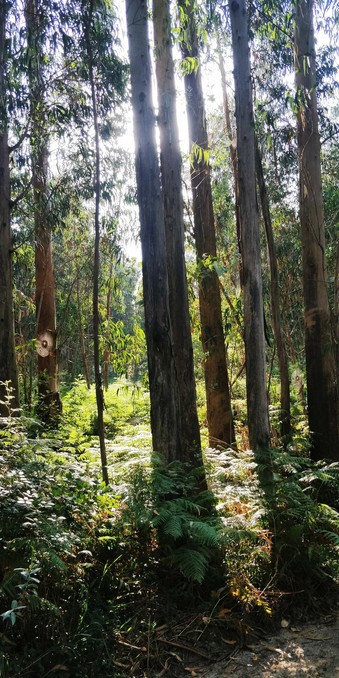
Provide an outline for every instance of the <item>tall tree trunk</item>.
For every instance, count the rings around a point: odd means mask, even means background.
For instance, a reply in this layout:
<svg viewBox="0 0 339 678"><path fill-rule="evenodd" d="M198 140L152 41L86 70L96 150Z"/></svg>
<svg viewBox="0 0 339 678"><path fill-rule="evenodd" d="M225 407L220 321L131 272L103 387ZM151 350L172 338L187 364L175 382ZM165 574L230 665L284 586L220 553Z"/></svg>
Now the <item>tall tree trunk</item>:
<svg viewBox="0 0 339 678"><path fill-rule="evenodd" d="M61 402L58 390L58 368L56 342L56 314L55 285L51 230L47 191L48 181L48 125L46 111L44 74L43 69L44 56L43 49L43 40L45 16L40 0L25 0L25 13L27 32L31 118L31 150L34 203L36 294L36 317L38 348L38 408L40 416L48 423L55 423L61 411Z"/></svg>
<svg viewBox="0 0 339 678"><path fill-rule="evenodd" d="M179 0L185 15L183 32L186 37L181 44L183 59L194 58L196 67L184 77L191 155L191 180L193 207L195 244L198 264L201 268L199 280L199 301L202 345L205 357L204 364L209 442L212 447L218 444L235 445L235 439L227 367L221 308L221 300L218 277L213 265L216 258L216 242L210 172L209 164L205 160L200 150L208 152L208 140L199 59L198 41L194 17L193 1Z"/></svg>
<svg viewBox="0 0 339 678"><path fill-rule="evenodd" d="M0 416L8 416L11 410L19 408L19 396L18 377L15 346L14 329L12 274L12 236L10 224L10 178L6 99L6 75L5 71L6 57L6 27L8 4L1 1L0 6ZM4 382L7 382L12 391L8 393ZM7 395L11 395L11 400L7 403Z"/></svg>
<svg viewBox="0 0 339 678"><path fill-rule="evenodd" d="M248 37L248 25L246 7L246 0L229 0L232 34L236 109L238 177L239 183L239 201L243 263L245 340L249 439L252 450L268 446L270 439L270 434L266 385L266 363L265 356L263 299L258 212L256 194L255 165L255 149L252 94Z"/></svg>
<svg viewBox="0 0 339 678"><path fill-rule="evenodd" d="M279 273L271 217L269 201L267 192L260 151L257 138L255 136L255 157L257 178L260 196L263 219L265 226L269 257L270 271L270 291L273 329L275 338L280 377L281 428L281 435L286 443L291 432L290 409L290 385L287 353L282 328L280 308Z"/></svg>
<svg viewBox="0 0 339 678"><path fill-rule="evenodd" d="M87 21L85 25L85 35L88 59L89 79L91 94L95 142L95 161L94 184L95 206L94 224L95 234L94 252L93 275L93 333L95 386L97 407L98 425L98 431L100 447L102 474L104 483L108 485L109 481L108 477L107 460L104 423L103 415L104 409L104 400L101 373L100 362L99 331L99 284L100 262L100 156L99 133L99 123L97 107L97 98L95 82L94 63L90 32L93 16L93 0L90 0Z"/></svg>
<svg viewBox="0 0 339 678"><path fill-rule="evenodd" d="M173 348L172 331L170 319L163 200L162 196L155 133L155 118L152 97L151 74L146 0L126 0L126 10L131 74L131 82L136 158L136 173L141 233L145 329L147 348L151 406L151 423L153 447L166 463L182 457L182 452L179 425L179 394Z"/></svg>
<svg viewBox="0 0 339 678"><path fill-rule="evenodd" d="M175 105L176 97L171 38L171 24L168 0L153 0L153 16L157 86L159 106L158 122L160 133L161 163L161 173L164 207L167 264L169 291L169 306L173 337L173 353L178 380L180 404L180 434L183 456L188 461L193 461L196 453L201 463L201 453L200 431L197 413L192 340L191 335L185 260L184 228L181 171L181 158Z"/></svg>
<svg viewBox="0 0 339 678"><path fill-rule="evenodd" d="M337 385L339 389L339 327L339 242L338 240L336 255L335 277L334 286L334 312L335 334L336 358L336 365Z"/></svg>
<svg viewBox="0 0 339 678"><path fill-rule="evenodd" d="M131 76L132 103L133 107L136 157L136 172L141 234L145 322L151 406L151 425L154 450L160 455L165 464L175 460L188 461L202 467L201 449L190 448L190 453L188 458L186 443L182 435L181 405L178 381L181 376L177 371L170 313L169 300L164 207L155 135L155 118L152 98L151 65L150 59L146 0L126 0L126 8ZM202 490L206 488L205 478L201 477L199 485Z"/></svg>
<svg viewBox="0 0 339 678"><path fill-rule="evenodd" d="M298 0L296 7L295 40L295 57L296 85L299 103L298 118L298 139L300 198L300 215L302 247L303 282L305 317L305 338L308 412L310 429L312 433L312 444L311 455L314 460L329 456L332 460L339 460L339 430L338 393L327 284L327 276L325 256L325 235L322 191L321 170L316 87L316 65L313 20L313 0Z"/></svg>
<svg viewBox="0 0 339 678"><path fill-rule="evenodd" d="M229 102L227 91L227 86L225 68L222 53L220 38L217 33L218 58L219 68L221 77L221 81L223 101L223 108L226 131L229 141L230 156L232 169L234 190L235 202L236 229L239 253L240 254L239 271L240 285L243 289L242 252L239 204L239 191L238 180L237 161L236 142L233 136L230 113Z"/></svg>
<svg viewBox="0 0 339 678"><path fill-rule="evenodd" d="M106 298L106 317L107 329L106 344L104 352L103 380L104 388L107 392L109 384L109 373L110 355L110 351L108 347L109 335L110 331L109 327L110 315L111 293L112 278L113 272L113 257L110 262L110 268Z"/></svg>
<svg viewBox="0 0 339 678"><path fill-rule="evenodd" d="M83 366L87 389L90 389L90 379L86 349L85 344L85 340L82 323L81 304L80 294L79 275L79 271L77 271L76 286L77 303L78 321L78 328L80 339L82 359Z"/></svg>

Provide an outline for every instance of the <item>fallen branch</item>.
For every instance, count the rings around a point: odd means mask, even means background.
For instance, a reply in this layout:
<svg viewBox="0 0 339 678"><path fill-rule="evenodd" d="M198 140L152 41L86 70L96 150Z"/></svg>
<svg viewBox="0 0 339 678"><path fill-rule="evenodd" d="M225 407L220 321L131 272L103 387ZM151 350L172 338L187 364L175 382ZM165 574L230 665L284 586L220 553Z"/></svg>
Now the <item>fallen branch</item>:
<svg viewBox="0 0 339 678"><path fill-rule="evenodd" d="M121 640L117 640L118 644L122 645L131 649L142 652L147 652L147 648L145 647L141 647L135 646L127 642Z"/></svg>
<svg viewBox="0 0 339 678"><path fill-rule="evenodd" d="M211 660L210 656L203 652L185 644L179 643L172 641L167 640L162 638L157 638L158 642L161 642L168 645L191 652L207 660Z"/></svg>

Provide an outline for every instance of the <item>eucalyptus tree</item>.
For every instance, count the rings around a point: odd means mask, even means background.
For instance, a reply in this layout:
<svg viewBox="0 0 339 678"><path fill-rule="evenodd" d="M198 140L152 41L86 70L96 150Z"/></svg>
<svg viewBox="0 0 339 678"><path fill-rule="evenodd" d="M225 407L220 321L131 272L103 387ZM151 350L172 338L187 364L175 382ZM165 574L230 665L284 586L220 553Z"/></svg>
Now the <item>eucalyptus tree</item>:
<svg viewBox="0 0 339 678"><path fill-rule="evenodd" d="M283 331L281 314L279 270L270 205L269 194L262 159L262 152L260 148L257 133L255 139L255 161L258 190L258 197L260 201L262 217L265 226L270 272L270 292L272 321L280 378L280 395L281 407L280 418L281 422L280 429L281 435L287 443L291 430L290 399L290 383L287 353ZM236 144L232 126L225 66L224 62L220 27L218 26L216 36L217 40L218 58L223 99L223 106L225 129L229 142L229 149L233 178L235 204L236 226L238 240L239 252L242 253L242 246L239 207L239 193ZM242 285L242 269L240 265L240 280ZM221 16L217 18L221 22Z"/></svg>
<svg viewBox="0 0 339 678"><path fill-rule="evenodd" d="M339 230L339 215L338 211L339 197L339 145L335 127L332 137L328 138L326 146L322 146L322 170L324 207L327 241L327 251L328 255L327 260L328 265L329 281L333 274L333 288L329 287L330 296L330 300L333 300L333 307L334 315L333 320L336 354L336 360L337 380L339 380L339 240L338 236ZM338 113L338 104L333 111Z"/></svg>
<svg viewBox="0 0 339 678"><path fill-rule="evenodd" d="M329 304L325 241L325 234L321 171L321 148L319 132L317 98L316 62L313 17L313 0L298 0L296 4L294 53L295 53L295 74L298 108L298 142L300 218L302 241L303 286L304 294L307 391L308 412L310 429L312 433L312 458L317 460L326 456L335 460L339 460L339 406L338 389Z"/></svg>
<svg viewBox="0 0 339 678"><path fill-rule="evenodd" d="M190 147L190 171L192 194L195 245L199 275L199 303L201 330L201 338L204 355L204 368L209 439L211 445L225 444L234 445L235 441L222 318L219 281L215 266L217 254L210 170L208 155L208 139L199 54L199 44L195 19L195 6L192 0L179 0L181 20L181 33L180 40L183 59L182 66L184 74L186 102Z"/></svg>
<svg viewBox="0 0 339 678"><path fill-rule="evenodd" d="M130 62L132 103L134 120L136 178L141 232L142 259L145 324L151 404L151 425L154 450L160 454L163 461L167 463L174 460L189 461L195 465L202 466L201 449L193 449L197 439L193 437L189 458L185 440L182 434L181 403L178 381L181 377L177 370L170 310L170 294L166 245L164 201L161 183L155 131L155 114L153 105L150 51L148 27L148 10L146 0L126 0L126 12Z"/></svg>
<svg viewBox="0 0 339 678"><path fill-rule="evenodd" d="M27 58L30 104L30 135L32 178L34 201L36 289L35 293L36 309L36 326L38 346L38 409L41 416L47 421L55 422L61 410L61 403L58 387L58 365L56 339L57 334L56 323L56 299L52 244L52 232L49 206L48 183L49 161L49 143L48 102L46 97L47 75L44 65L48 62L45 41L48 22L48 7L40 0L25 0L25 15L27 35Z"/></svg>
<svg viewBox="0 0 339 678"><path fill-rule="evenodd" d="M88 76L91 94L92 109L94 132L94 145L95 165L93 181L93 187L95 199L94 224L95 237L94 248L93 283L93 329L94 351L94 368L98 423L98 432L99 436L103 481L108 484L107 454L106 453L104 423L103 419L104 403L100 363L99 336L99 296L100 248L100 167L99 120L97 100L97 93L95 77L95 69L96 65L92 42L92 30L94 7L95 0L91 0L83 6L84 18L84 31L87 55L88 69Z"/></svg>
<svg viewBox="0 0 339 678"><path fill-rule="evenodd" d="M169 300L164 219L164 211L155 136L155 117L152 98L151 69L147 14L147 4L145 0L126 0L126 11L131 77L131 85L136 157L136 174L141 231L142 261L145 321L151 405L151 423L153 447L168 462L176 459L180 448L180 438L178 426L179 406L179 398L172 344L172 334L169 309Z"/></svg>
<svg viewBox="0 0 339 678"><path fill-rule="evenodd" d="M0 416L7 416L9 412L9 407L14 410L19 406L19 393L14 331L12 268L12 237L10 221L10 158L8 140L7 75L8 44L6 38L7 21L9 5L5 2L0 2L0 9ZM11 393L7 390L6 383L11 389ZM6 400L11 395L11 401Z"/></svg>
<svg viewBox="0 0 339 678"><path fill-rule="evenodd" d="M185 260L184 225L181 170L182 163L176 114L176 97L169 0L153 0L153 17L156 76L159 108L158 121L160 136L161 181L164 204L164 209L167 267L169 290L169 306L173 338L173 349L176 371L179 376L178 381L180 404L180 436L184 457L190 460L193 450L199 451L201 445L199 424L197 413L192 341L190 327L190 320Z"/></svg>
<svg viewBox="0 0 339 678"><path fill-rule="evenodd" d="M286 444L291 433L291 410L290 383L287 352L283 333L281 313L279 275L278 263L272 222L270 205L267 187L263 167L262 159L257 137L255 135L255 162L257 179L261 205L262 214L265 226L270 268L270 290L272 321L273 329L276 345L280 377L280 398L281 413L280 415L281 423L280 432Z"/></svg>
<svg viewBox="0 0 339 678"><path fill-rule="evenodd" d="M246 0L230 0L229 5L232 35L236 112L237 138L237 155L240 220L243 264L244 318L245 349L246 355L246 380L249 436L250 444L253 449L264 448L268 446L270 439L270 432L266 383L266 369L261 261L258 210L256 192L255 147L255 138L253 120L253 106L249 51Z"/></svg>
<svg viewBox="0 0 339 678"><path fill-rule="evenodd" d="M68 109L66 117L73 123L71 131L81 137L78 141L79 152L82 156L82 164L85 168L85 179L78 188L78 194L93 206L93 216L94 234L92 314L95 386L97 405L98 424L103 480L107 485L108 477L103 417L104 403L101 371L100 320L100 242L102 235L102 204L104 192L107 204L109 189L114 190L115 177L104 186L102 175L102 148L104 139L109 139L114 126L112 119L117 105L123 100L125 84L125 67L116 52L116 17L113 10L113 6L103 0L76 0L60 9L59 20L62 25L62 39L65 79L66 83L59 83L60 93ZM81 340L84 368L88 385L89 374L83 336ZM78 316L81 317L77 275L77 298ZM114 171L114 162L110 161L110 172Z"/></svg>
<svg viewBox="0 0 339 678"><path fill-rule="evenodd" d="M64 373L66 379L76 379L79 374L83 374L89 390L91 385L91 361L92 354L89 328L92 328L92 305L91 301L93 285L93 238L89 226L91 218L89 211L84 208L74 207L68 215L61 229L57 229L54 238L54 255L56 278L58 282L58 298L57 311L59 319L59 352L60 368Z"/></svg>
<svg viewBox="0 0 339 678"><path fill-rule="evenodd" d="M219 27L216 34L217 41L218 61L220 74L223 105L223 109L225 129L229 144L229 151L232 169L235 204L236 228L239 252L241 255L241 235L240 222L238 188L237 157L236 150L236 145L233 128L231 121L231 112L227 87L227 83L225 65L223 56L222 43L220 34L221 32ZM242 273L242 265L240 260L239 269L240 285L243 286Z"/></svg>

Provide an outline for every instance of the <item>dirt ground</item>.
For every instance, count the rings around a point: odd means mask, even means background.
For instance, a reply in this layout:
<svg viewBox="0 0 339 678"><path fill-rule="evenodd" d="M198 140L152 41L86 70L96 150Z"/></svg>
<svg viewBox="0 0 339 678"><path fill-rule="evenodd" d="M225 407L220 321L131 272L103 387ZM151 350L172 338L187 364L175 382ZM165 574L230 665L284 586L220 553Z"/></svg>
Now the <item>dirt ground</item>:
<svg viewBox="0 0 339 678"><path fill-rule="evenodd" d="M298 626L289 625L287 620L282 622L284 626L274 635L249 643L246 648L232 650L226 638L225 640L225 657L216 661L211 664L207 661L185 661L182 675L200 678L321 678L339 678L339 614L332 614L317 623Z"/></svg>

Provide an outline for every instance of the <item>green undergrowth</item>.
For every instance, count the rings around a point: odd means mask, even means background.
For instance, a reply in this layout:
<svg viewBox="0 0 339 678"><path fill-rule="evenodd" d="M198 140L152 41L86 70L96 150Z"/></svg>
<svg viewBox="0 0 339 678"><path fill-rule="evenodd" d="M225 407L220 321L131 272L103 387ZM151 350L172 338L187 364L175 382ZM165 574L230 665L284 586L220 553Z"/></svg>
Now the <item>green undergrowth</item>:
<svg viewBox="0 0 339 678"><path fill-rule="evenodd" d="M229 537L225 549L225 571L229 591L249 609L261 608L269 614L286 609L295 617L311 614L322 609L322 601L325 609L328 602L326 595L333 597L339 574L339 464L322 462L312 463L308 457L298 454L292 445L290 450L276 449L254 454L250 451L240 451L225 450L216 455L213 450L207 451L210 468L210 482L217 500L217 506ZM260 482L262 476L271 478L271 483L262 488Z"/></svg>
<svg viewBox="0 0 339 678"><path fill-rule="evenodd" d="M206 450L205 463L210 491L201 490L201 472L176 462L164 467L157 455L152 455L147 393L123 382L111 386L106 396L107 445L110 482L108 489L101 483L98 445L95 433L95 394L80 381L64 398L64 423L57 432L47 432L22 418L9 418L0 429L0 672L3 678L52 676L127 676L126 669L119 670L121 647L129 643L143 646L146 636L151 644L151 630L164 623L173 610L207 610L209 620L221 621L230 610L259 611L269 617L282 610L298 617L321 608L321 598L334 589L338 571L339 525L339 464L311 463L304 448L291 443L289 450L268 450L254 456L250 451ZM259 478L271 478L263 492Z"/></svg>
<svg viewBox="0 0 339 678"><path fill-rule="evenodd" d="M149 432L149 395L147 391L141 384L128 382L121 379L110 385L108 390L104 392L104 415L105 435L110 442L123 433L124 436L135 436L136 432L143 428ZM88 451L93 444L93 440L98 435L95 388L87 389L86 382L82 379L78 379L73 386L63 397L63 414L62 423L59 429L59 434L62 438L64 446L68 445L69 449L80 453Z"/></svg>

